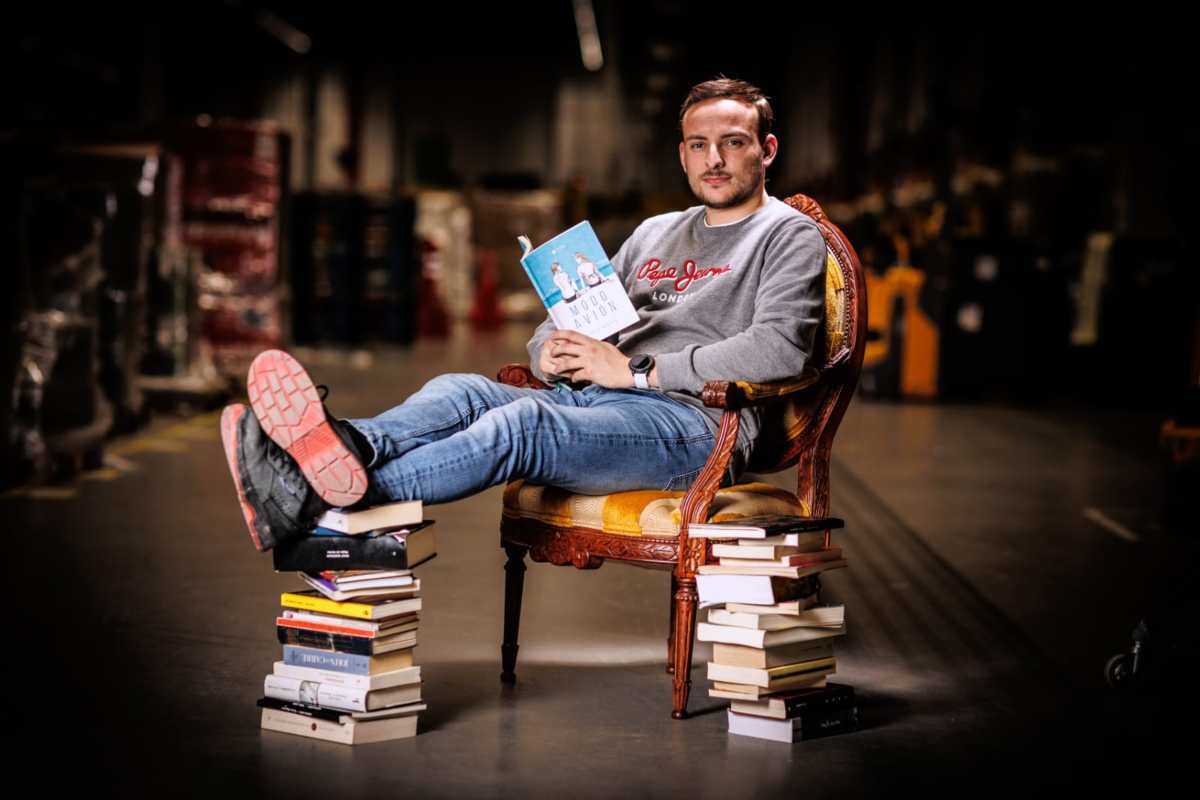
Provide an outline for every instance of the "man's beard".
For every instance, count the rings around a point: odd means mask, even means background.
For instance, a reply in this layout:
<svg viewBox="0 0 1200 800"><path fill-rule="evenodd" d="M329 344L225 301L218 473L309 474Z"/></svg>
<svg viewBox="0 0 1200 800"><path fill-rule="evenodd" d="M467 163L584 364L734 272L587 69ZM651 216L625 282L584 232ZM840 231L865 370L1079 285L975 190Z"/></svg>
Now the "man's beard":
<svg viewBox="0 0 1200 800"><path fill-rule="evenodd" d="M760 191L763 183L764 170L761 163L752 163L745 185L727 199L718 201L711 201L704 196L702 192L704 186L703 175L694 183L689 180L689 187L696 198L706 207L719 210L738 206L755 196ZM732 183L733 176L729 173L720 173L729 176Z"/></svg>

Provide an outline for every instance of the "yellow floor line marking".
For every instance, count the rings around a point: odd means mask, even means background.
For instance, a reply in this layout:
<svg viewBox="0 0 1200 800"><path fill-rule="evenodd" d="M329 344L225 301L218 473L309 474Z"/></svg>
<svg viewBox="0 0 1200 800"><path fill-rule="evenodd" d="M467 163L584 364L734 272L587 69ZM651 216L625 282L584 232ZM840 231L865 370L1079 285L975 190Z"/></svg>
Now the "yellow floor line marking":
<svg viewBox="0 0 1200 800"><path fill-rule="evenodd" d="M188 451L189 447L186 443L170 439L145 437L129 443L119 448L113 448L121 455L142 452L183 453Z"/></svg>
<svg viewBox="0 0 1200 800"><path fill-rule="evenodd" d="M16 494L39 500L66 500L75 498L77 495L77 489L70 487L32 487L27 489L16 490Z"/></svg>
<svg viewBox="0 0 1200 800"><path fill-rule="evenodd" d="M80 480L86 480L110 481L125 475L123 471L110 467L104 467L98 469L87 471L80 474Z"/></svg>
<svg viewBox="0 0 1200 800"><path fill-rule="evenodd" d="M219 439L219 412L210 412L181 421L154 433L137 435L105 448L103 467L81 472L76 477L76 481L111 481L128 474L142 471L142 465L124 456L142 453L158 453L179 454L189 452L193 443L209 442ZM38 500L67 500L75 498L78 494L77 486L34 486L30 487L16 487L0 494L0 498L23 497Z"/></svg>
<svg viewBox="0 0 1200 800"><path fill-rule="evenodd" d="M1119 537L1131 542L1137 542L1140 538L1134 531L1110 518L1098 509L1089 507L1084 509L1083 514L1086 518Z"/></svg>
<svg viewBox="0 0 1200 800"><path fill-rule="evenodd" d="M191 442L200 442L211 441L219 439L219 430L215 429L184 429L165 432L165 435Z"/></svg>
<svg viewBox="0 0 1200 800"><path fill-rule="evenodd" d="M122 457L114 453L111 450L105 453L104 460L104 466L125 473L139 472L141 468L136 462Z"/></svg>

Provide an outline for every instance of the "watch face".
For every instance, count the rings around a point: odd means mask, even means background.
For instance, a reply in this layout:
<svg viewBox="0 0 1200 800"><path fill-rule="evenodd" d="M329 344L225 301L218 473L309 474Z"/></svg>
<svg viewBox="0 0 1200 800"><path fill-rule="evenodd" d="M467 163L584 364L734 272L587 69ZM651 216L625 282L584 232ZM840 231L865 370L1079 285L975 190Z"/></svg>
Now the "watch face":
<svg viewBox="0 0 1200 800"><path fill-rule="evenodd" d="M649 371L653 363L652 357L644 354L640 354L632 357L629 362L631 370L639 372L644 372Z"/></svg>

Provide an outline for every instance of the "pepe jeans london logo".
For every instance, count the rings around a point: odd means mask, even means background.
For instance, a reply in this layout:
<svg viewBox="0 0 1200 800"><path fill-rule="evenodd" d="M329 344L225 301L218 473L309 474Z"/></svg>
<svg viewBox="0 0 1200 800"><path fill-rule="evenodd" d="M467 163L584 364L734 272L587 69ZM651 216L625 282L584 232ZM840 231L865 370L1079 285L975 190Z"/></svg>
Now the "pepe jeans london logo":
<svg viewBox="0 0 1200 800"><path fill-rule="evenodd" d="M731 265L700 267L691 259L684 261L681 266L663 266L660 259L650 258L637 270L636 277L637 281L646 281L652 290L665 283L664 289L669 288L675 290L675 295L665 291L651 291L652 300L674 303L686 300L685 292L697 283L732 271Z"/></svg>

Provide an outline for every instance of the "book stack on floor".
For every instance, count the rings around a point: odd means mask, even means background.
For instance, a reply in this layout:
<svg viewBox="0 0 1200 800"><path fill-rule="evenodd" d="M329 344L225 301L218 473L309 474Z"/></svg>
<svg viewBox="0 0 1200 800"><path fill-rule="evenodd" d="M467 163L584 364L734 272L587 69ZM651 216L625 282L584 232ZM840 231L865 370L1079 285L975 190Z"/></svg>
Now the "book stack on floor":
<svg viewBox="0 0 1200 800"><path fill-rule="evenodd" d="M427 707L422 701L421 668L414 663L422 585L412 569L437 554L431 521L422 521L420 502L390 504L353 512L335 509L320 517L313 535L277 545L273 553L276 571L297 571L308 588L282 594L282 611L275 622L284 655L264 681L264 697L257 703L262 709L261 728L354 745L416 736L418 713Z"/></svg>
<svg viewBox="0 0 1200 800"><path fill-rule="evenodd" d="M707 607L707 621L699 623L696 639L713 643L713 660L707 664L711 696L730 700L729 731L734 734L790 742L857 729L859 717L852 687L826 680L837 669L833 642L845 633L844 606L817 606L822 572L847 566L840 547L830 546L829 529L841 526L840 521L774 516L689 526L689 535L716 539L711 548L719 563L698 568L697 585L701 605Z"/></svg>

